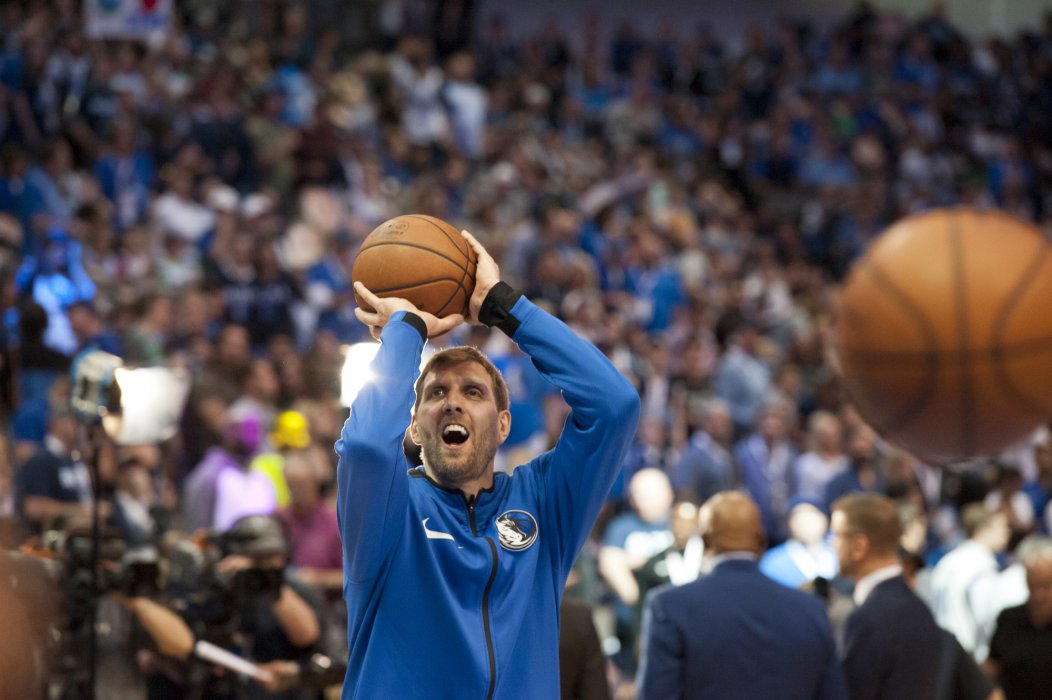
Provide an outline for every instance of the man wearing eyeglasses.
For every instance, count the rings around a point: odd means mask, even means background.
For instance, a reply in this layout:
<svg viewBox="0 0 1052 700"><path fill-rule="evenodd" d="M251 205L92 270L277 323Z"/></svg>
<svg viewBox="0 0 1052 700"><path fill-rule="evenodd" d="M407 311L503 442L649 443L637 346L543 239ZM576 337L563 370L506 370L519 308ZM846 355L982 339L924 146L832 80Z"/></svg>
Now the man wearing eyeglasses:
<svg viewBox="0 0 1052 700"><path fill-rule="evenodd" d="M900 524L894 502L880 494L854 493L834 501L831 519L832 544L837 553L841 573L855 582L853 597L857 607L845 621L843 640L843 664L850 697L854 700L925 700L934 697L940 658L941 642L940 631L926 605L910 588L903 576L898 555Z"/></svg>

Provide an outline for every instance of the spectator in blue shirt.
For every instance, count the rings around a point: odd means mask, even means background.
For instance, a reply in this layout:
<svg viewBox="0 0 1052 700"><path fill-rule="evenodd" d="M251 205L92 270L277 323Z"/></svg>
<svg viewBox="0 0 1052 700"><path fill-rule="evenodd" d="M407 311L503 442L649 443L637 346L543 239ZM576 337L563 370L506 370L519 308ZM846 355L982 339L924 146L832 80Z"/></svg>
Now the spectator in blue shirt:
<svg viewBox="0 0 1052 700"><path fill-rule="evenodd" d="M103 192L113 205L115 211L114 222L119 232L144 221L149 208L151 191L155 181L155 168L153 160L147 151L139 147L136 123L128 119L113 123L111 141L107 153L96 162L95 175Z"/></svg>
<svg viewBox="0 0 1052 700"><path fill-rule="evenodd" d="M756 322L751 318L734 314L729 314L716 323L716 339L725 349L717 365L713 380L713 387L717 395L728 403L737 436L746 435L753 427L765 400L774 387L769 366L756 355L760 334Z"/></svg>

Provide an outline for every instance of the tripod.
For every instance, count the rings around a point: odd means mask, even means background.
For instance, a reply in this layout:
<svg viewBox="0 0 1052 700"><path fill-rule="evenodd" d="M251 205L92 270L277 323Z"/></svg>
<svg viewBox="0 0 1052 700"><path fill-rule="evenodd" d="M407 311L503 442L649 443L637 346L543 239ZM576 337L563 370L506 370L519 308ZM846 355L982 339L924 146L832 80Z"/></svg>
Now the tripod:
<svg viewBox="0 0 1052 700"><path fill-rule="evenodd" d="M63 554L65 570L60 585L66 624L59 634L60 644L59 668L55 681L61 685L57 696L63 700L94 700L97 676L98 640L98 603L103 590L100 568L101 556L101 478L99 465L100 437L104 435L100 424L86 426L87 443L91 445L91 457L88 464L92 486L93 501L91 514L90 547L86 553L74 545L72 537L67 535L66 550Z"/></svg>

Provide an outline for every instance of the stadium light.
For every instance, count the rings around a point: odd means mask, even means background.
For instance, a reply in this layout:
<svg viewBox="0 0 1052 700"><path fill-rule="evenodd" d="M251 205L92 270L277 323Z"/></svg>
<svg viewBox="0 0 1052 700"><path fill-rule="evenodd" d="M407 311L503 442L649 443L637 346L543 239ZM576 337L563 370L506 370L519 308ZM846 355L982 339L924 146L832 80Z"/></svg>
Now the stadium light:
<svg viewBox="0 0 1052 700"><path fill-rule="evenodd" d="M344 407L350 407L359 392L373 377L371 363L379 349L380 344L375 342L363 342L343 346L344 356L344 361L341 372L341 387L340 404Z"/></svg>
<svg viewBox="0 0 1052 700"><path fill-rule="evenodd" d="M175 434L190 387L189 375L183 370L160 367L134 368L125 367L121 358L106 352L94 350L82 354L75 359L71 371L72 378L71 407L81 420L88 424L100 423L108 436L120 445L146 444L167 440Z"/></svg>
<svg viewBox="0 0 1052 700"><path fill-rule="evenodd" d="M371 365L381 344L377 342L362 342L340 347L345 357L341 372L341 385L340 406L349 408L360 391L373 377ZM428 343L424 349L420 364L421 370L435 350Z"/></svg>

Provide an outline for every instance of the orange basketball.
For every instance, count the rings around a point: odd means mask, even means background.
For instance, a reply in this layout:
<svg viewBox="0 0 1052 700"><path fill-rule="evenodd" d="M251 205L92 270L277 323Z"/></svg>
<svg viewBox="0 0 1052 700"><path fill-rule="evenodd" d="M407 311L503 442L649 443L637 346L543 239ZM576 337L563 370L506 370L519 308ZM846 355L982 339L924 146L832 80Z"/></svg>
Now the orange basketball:
<svg viewBox="0 0 1052 700"><path fill-rule="evenodd" d="M887 439L926 459L947 461L995 453L1021 439L1052 417L1052 256L1050 246L1039 229L1003 212L957 208L937 210L903 219L886 230L854 266L841 292L834 347L846 393L864 419Z"/></svg>
<svg viewBox="0 0 1052 700"><path fill-rule="evenodd" d="M402 297L415 304L419 309L440 317L458 313L467 315L468 302L474 290L477 255L457 229L442 220L430 216L411 214L396 217L385 222L372 231L362 243L352 267L352 280L362 282L371 292L381 297ZM357 302L362 308L371 309L356 295Z"/></svg>

